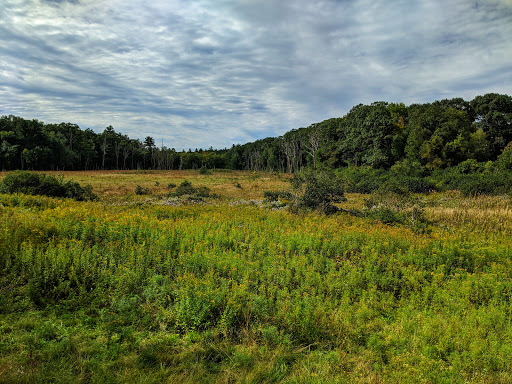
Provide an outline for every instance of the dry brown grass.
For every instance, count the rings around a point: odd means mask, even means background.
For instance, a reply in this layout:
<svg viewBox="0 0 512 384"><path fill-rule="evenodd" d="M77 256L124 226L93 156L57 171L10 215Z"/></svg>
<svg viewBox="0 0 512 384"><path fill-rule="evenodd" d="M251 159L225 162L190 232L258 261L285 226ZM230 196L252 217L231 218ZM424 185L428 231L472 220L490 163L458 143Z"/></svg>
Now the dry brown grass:
<svg viewBox="0 0 512 384"><path fill-rule="evenodd" d="M428 205L425 209L428 216L435 224L450 227L459 230L463 230L476 234L485 234L486 236L507 235L512 235L512 199L507 196L490 196L464 197L457 192L452 191L442 194L434 194L428 197Z"/></svg>
<svg viewBox="0 0 512 384"><path fill-rule="evenodd" d="M174 170L172 171L63 171L55 172L49 171L41 173L53 175L63 175L66 180L71 179L83 185L88 184L92 185L94 192L101 198L107 198L134 195L137 185L150 190L153 195L166 196L169 191L167 187L169 183L179 184L185 180L189 180L195 187L204 186L210 188L211 192L227 199L262 199L264 190L280 190L289 188L288 180L291 176L260 172L234 171L215 170L209 175L201 175L198 171L186 170L180 171ZM1 172L0 178L4 177L7 173Z"/></svg>

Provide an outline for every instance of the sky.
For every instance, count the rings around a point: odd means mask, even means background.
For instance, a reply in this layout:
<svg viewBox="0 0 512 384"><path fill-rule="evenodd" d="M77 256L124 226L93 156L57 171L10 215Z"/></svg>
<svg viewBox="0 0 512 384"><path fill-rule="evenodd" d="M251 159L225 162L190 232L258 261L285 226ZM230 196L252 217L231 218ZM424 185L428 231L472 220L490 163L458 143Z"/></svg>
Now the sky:
<svg viewBox="0 0 512 384"><path fill-rule="evenodd" d="M512 0L151 0L0 0L0 115L14 115L47 123L71 122L100 133L108 125L132 138L154 137L156 144L176 149L201 148L226 148L264 138L279 136L290 130L344 115L355 105L377 101L402 102L407 105L457 97L467 100L486 93L512 94Z"/></svg>

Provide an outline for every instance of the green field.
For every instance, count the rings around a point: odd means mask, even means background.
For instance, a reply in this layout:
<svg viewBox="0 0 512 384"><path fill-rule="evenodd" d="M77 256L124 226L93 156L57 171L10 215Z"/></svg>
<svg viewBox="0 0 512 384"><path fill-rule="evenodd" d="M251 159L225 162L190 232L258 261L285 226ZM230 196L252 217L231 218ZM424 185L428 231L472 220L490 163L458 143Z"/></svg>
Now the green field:
<svg viewBox="0 0 512 384"><path fill-rule="evenodd" d="M512 199L508 197L462 197L457 191L418 196L430 225L420 232L410 225L390 224L352 214L363 209L366 196L350 193L340 207L351 212L325 216L314 212L294 214L262 200L264 191L288 188L288 175L219 170L203 176L198 171L110 172L64 172L65 177L92 186L100 199L92 203L38 196L0 195L0 383L504 383L512 383ZM169 183L180 184L184 180L208 188L215 196L203 199L167 198ZM135 195L136 186L149 189L148 194Z"/></svg>

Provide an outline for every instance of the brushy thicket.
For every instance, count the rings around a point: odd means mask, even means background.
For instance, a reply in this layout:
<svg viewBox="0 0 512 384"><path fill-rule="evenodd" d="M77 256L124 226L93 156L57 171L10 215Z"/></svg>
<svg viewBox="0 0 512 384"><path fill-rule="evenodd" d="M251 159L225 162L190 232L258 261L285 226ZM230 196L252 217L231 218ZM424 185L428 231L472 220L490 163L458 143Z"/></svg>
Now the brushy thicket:
<svg viewBox="0 0 512 384"><path fill-rule="evenodd" d="M425 216L421 201L410 192L408 185L398 184L397 179L388 177L382 180L382 184L372 190L369 198L365 199L365 205L362 211L353 209L348 211L339 208L338 204L346 200L343 189L345 184L342 176L326 171L313 172L309 171L294 175L291 180L291 191L264 191L265 201L271 203L273 207L279 207L288 206L292 213L304 212L313 210L328 215L342 211L357 216L363 216L377 220L385 224L403 224L408 226L416 232L429 233L429 223Z"/></svg>
<svg viewBox="0 0 512 384"><path fill-rule="evenodd" d="M368 194L378 189L383 185L389 183L405 187L409 192L416 193L428 193L439 188L429 179L419 174L403 174L392 171L388 171L381 169L375 169L368 167L346 167L336 171L337 176L343 184L345 192L350 193L359 193Z"/></svg>
<svg viewBox="0 0 512 384"><path fill-rule="evenodd" d="M345 201L343 186L333 172L327 170L313 171L309 170L300 174L296 174L291 180L292 192L295 196L295 200L293 210L296 211L303 209L315 209L326 214L331 214L338 211L336 204Z"/></svg>
<svg viewBox="0 0 512 384"><path fill-rule="evenodd" d="M212 173L212 171L208 169L205 165L202 165L200 169L199 170L199 174L202 175L211 175Z"/></svg>
<svg viewBox="0 0 512 384"><path fill-rule="evenodd" d="M406 186L394 184L392 181L387 181L369 195L369 198L365 199L365 206L362 213L365 217L374 219L386 224L403 224L409 226L414 232L421 233L430 233L429 222L426 217L421 200L411 194Z"/></svg>
<svg viewBox="0 0 512 384"><path fill-rule="evenodd" d="M290 178L291 189L287 191L264 191L264 199L268 202L282 202L290 207L291 211L295 213L302 211L316 210L324 214L332 214L338 212L339 208L335 204L345 201L343 187L339 179L335 176L333 172L324 170L318 171L307 170Z"/></svg>
<svg viewBox="0 0 512 384"><path fill-rule="evenodd" d="M31 195L43 195L51 197L58 197L71 198L80 201L87 201L96 200L97 196L92 192L92 188L89 184L83 187L78 183L72 180L64 181L63 176L58 177L25 171L18 171L9 173L5 176L0 184L0 193L21 193Z"/></svg>
<svg viewBox="0 0 512 384"><path fill-rule="evenodd" d="M303 382L383 382L420 383L508 382L512 368L512 255L509 237L492 242L485 236L475 239L439 232L429 235L412 233L408 228L384 225L348 215L293 215L288 212L264 210L254 206L112 206L96 203L60 202L40 196L0 195L0 382L230 382L234 383Z"/></svg>
<svg viewBox="0 0 512 384"><path fill-rule="evenodd" d="M194 187L190 181L184 180L174 191L169 193L168 197L176 197L189 196L189 198L197 200L201 200L202 198L206 198L210 196L210 189L207 187L201 186L203 187Z"/></svg>
<svg viewBox="0 0 512 384"><path fill-rule="evenodd" d="M149 188L140 186L141 185L137 185L135 189L135 194L138 195L147 195L151 194L151 192Z"/></svg>
<svg viewBox="0 0 512 384"><path fill-rule="evenodd" d="M380 169L373 169L369 167L348 167L337 170L337 174L343 184L346 193L360 193L369 194L378 189L385 184L393 184L402 186L412 193L428 193L434 191L458 190L465 196L512 194L512 171L495 167L493 164L481 163L472 160L459 164L459 166L436 171L429 175L423 175L420 168L415 174L402 173L403 169L397 168L387 171Z"/></svg>
<svg viewBox="0 0 512 384"><path fill-rule="evenodd" d="M459 190L465 196L490 195L499 195L512 194L512 172L507 171L497 170L491 173L483 171L464 174L457 171L457 169L448 169L443 171L433 173L430 178L434 183L438 185L440 190Z"/></svg>

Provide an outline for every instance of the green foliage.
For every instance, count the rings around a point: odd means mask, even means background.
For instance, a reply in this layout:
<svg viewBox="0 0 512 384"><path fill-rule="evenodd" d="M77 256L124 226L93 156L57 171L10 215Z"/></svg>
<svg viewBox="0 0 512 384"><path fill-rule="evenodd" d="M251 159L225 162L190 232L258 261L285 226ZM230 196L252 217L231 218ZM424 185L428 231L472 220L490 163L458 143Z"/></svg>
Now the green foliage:
<svg viewBox="0 0 512 384"><path fill-rule="evenodd" d="M422 177L425 173L425 167L421 165L421 164L418 160L413 161L408 159L403 159L405 160L398 161L389 169L396 174L401 176L414 177Z"/></svg>
<svg viewBox="0 0 512 384"><path fill-rule="evenodd" d="M346 192L355 193L369 193L376 189L386 181L389 175L384 170L378 169L374 169L370 167L360 167L350 166L352 167L341 168L336 171L337 176L343 185Z"/></svg>
<svg viewBox="0 0 512 384"><path fill-rule="evenodd" d="M266 201L271 202L277 201L281 199L286 200L290 200L294 197L290 191L272 191L268 190L270 191L264 191L264 192L263 196Z"/></svg>
<svg viewBox="0 0 512 384"><path fill-rule="evenodd" d="M193 195L195 192L195 188L193 187L191 182L187 180L184 180L177 188L175 192L174 193L175 196L189 195Z"/></svg>
<svg viewBox="0 0 512 384"><path fill-rule="evenodd" d="M64 181L62 176L58 177L24 171L17 171L12 173L8 173L4 178L0 184L0 193L20 193L32 195L43 195L51 197L60 197L71 198L80 201L85 201L96 200L97 196L92 192L92 188L89 184L83 187L78 183L71 180Z"/></svg>
<svg viewBox="0 0 512 384"><path fill-rule="evenodd" d="M0 365L10 368L0 372L1 382L180 382L372 382L507 382L511 366L512 347L506 341L512 337L510 305L512 288L509 233L457 231L454 235L435 227L433 236L401 226L391 226L347 215L326 216L313 214L292 215L287 212L262 210L255 206L203 205L137 207L55 200L44 196L0 195ZM396 215L409 218L416 198L400 185L388 183L369 197L368 207L386 207ZM504 230L510 231L510 220L503 220Z"/></svg>
<svg viewBox="0 0 512 384"><path fill-rule="evenodd" d="M470 163L462 164L461 167L440 170L434 173L428 178L441 190L459 190L465 196L488 195L499 195L508 194L512 188L512 173L506 171L494 170L486 163L479 163L470 162ZM476 169L472 172L466 173L468 166ZM490 167L491 172L487 171Z"/></svg>
<svg viewBox="0 0 512 384"><path fill-rule="evenodd" d="M336 178L333 172L325 171L306 171L301 174L297 174L290 181L292 185L292 192L295 196L295 200L293 208L299 210L304 208L318 210L323 213L328 214L334 213L339 210L334 204L339 203L345 200L342 184L338 178Z"/></svg>
<svg viewBox="0 0 512 384"><path fill-rule="evenodd" d="M184 180L176 189L175 191L170 193L169 196L181 197L187 195L193 198L199 199L206 198L210 196L210 189L204 186L200 187L194 187L190 181Z"/></svg>
<svg viewBox="0 0 512 384"><path fill-rule="evenodd" d="M293 129L276 138L271 137L221 150L201 149L177 152L174 148L156 147L154 138L148 136L144 140L132 139L109 126L98 134L89 129L82 131L75 123L48 124L35 120L27 120L14 116L1 116L0 121L0 163L5 170L24 169L46 170L56 169L199 169L200 174L210 174L211 169L227 168L241 170L295 173L309 166L315 169L323 167L336 168L348 166L370 167L376 169L388 169L398 162L420 163L423 173L456 166L470 158L480 162L495 161L512 138L512 96L489 93L467 101L457 98L407 106L402 103L389 103L382 101L354 106L345 116L326 120L305 128ZM421 175L402 172L408 167L402 164L398 173L416 177Z"/></svg>
<svg viewBox="0 0 512 384"><path fill-rule="evenodd" d="M150 192L149 188L142 187L139 185L138 184L135 190L135 194L138 195L147 195L151 194L151 190Z"/></svg>
<svg viewBox="0 0 512 384"><path fill-rule="evenodd" d="M428 227L429 222L426 217L422 206L419 200L410 193L406 186L387 182L371 193L369 198L365 200L365 208L364 212L365 216L382 222L386 224L404 224L410 226L415 232L425 233L429 232Z"/></svg>
<svg viewBox="0 0 512 384"><path fill-rule="evenodd" d="M498 166L501 170L508 171L512 171L512 140L503 150L501 154L498 157L496 162Z"/></svg>
<svg viewBox="0 0 512 384"><path fill-rule="evenodd" d="M474 173L481 172L483 168L482 164L478 162L474 159L469 159L460 163L456 166L456 171L461 174L470 174Z"/></svg>
<svg viewBox="0 0 512 384"><path fill-rule="evenodd" d="M202 165L199 171L199 174L204 175L210 175L213 173L204 165Z"/></svg>

